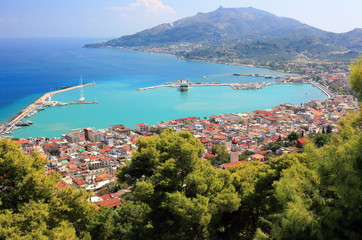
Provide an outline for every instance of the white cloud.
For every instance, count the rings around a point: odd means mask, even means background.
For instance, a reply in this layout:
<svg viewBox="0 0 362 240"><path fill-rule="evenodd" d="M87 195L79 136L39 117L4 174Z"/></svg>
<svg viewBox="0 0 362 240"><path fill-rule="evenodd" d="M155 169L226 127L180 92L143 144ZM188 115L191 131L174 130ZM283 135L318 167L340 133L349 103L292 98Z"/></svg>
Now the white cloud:
<svg viewBox="0 0 362 240"><path fill-rule="evenodd" d="M171 15L176 15L176 13L174 9L169 6L165 5L161 0L136 0L136 2L131 3L126 7L122 7L114 6L106 8L109 10L124 12L131 13L129 12L138 13L145 13L153 15L164 15L162 14Z"/></svg>

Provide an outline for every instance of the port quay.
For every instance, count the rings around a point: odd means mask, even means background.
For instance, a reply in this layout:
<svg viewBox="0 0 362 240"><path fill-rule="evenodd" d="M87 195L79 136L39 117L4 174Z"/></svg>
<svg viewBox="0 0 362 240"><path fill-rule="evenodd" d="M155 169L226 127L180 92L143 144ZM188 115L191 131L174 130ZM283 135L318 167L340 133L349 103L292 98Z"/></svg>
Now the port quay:
<svg viewBox="0 0 362 240"><path fill-rule="evenodd" d="M44 94L32 103L19 112L16 116L9 121L1 125L0 126L0 135L5 134L11 134L11 132L24 118L37 112L37 111L45 106L53 106L71 104L80 104L97 103L95 102L90 102L78 101L66 103L62 103L57 101L50 101L51 97L56 94L84 87L89 86L95 85L97 83L91 83L87 84L79 85L55 91L48 92Z"/></svg>
<svg viewBox="0 0 362 240"><path fill-rule="evenodd" d="M309 81L303 80L299 77L292 76L288 75L282 76L273 75L251 74L236 73L232 74L212 75L206 76L202 76L202 78L229 76L233 75L236 76L243 76L262 77L268 79L276 79L279 81L273 82L243 82L231 83L209 82L198 82L194 83L184 79L183 78L175 81L176 82L167 82L165 84L135 89L139 91L158 88L163 87L179 87L182 85L187 84L188 87L214 86L229 86L235 90L260 89L267 86L279 84L311 84L318 88L330 98L334 96L328 89L327 87L313 81Z"/></svg>

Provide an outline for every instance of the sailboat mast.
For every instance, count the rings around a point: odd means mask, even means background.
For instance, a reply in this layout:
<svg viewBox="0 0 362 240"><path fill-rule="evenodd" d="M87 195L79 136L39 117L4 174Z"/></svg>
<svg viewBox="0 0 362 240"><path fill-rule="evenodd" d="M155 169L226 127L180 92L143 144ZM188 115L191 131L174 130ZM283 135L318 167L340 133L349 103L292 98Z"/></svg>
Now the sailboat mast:
<svg viewBox="0 0 362 240"><path fill-rule="evenodd" d="M80 93L80 97L79 101L82 102L85 100L84 93L83 85L82 74L80 77L80 86L81 84Z"/></svg>

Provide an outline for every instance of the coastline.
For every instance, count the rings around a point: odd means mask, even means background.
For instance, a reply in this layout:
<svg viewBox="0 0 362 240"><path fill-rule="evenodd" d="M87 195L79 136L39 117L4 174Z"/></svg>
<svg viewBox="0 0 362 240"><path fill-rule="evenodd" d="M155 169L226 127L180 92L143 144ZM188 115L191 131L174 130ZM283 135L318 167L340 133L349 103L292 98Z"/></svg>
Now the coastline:
<svg viewBox="0 0 362 240"><path fill-rule="evenodd" d="M192 98L194 94L192 93L190 94L189 92L189 98L187 99L187 94L182 94L180 99L182 100L185 101L181 103L178 103L177 108L178 112L181 108L183 110L187 109L188 112L190 108L191 109L194 109L194 106L198 106L197 105L198 104L200 104L200 106L205 106L201 104L205 104L207 103L203 103L203 99L200 100L198 99L195 100L196 105L192 102L192 104L188 102L189 100L193 100ZM34 126L28 129L38 129L40 128L38 127L43 127L45 124L42 122L37 122L38 120L37 121L38 116L37 116L33 119L28 119L37 123L38 124L34 124ZM233 69L231 68L225 66L228 66L233 64L220 64L222 71L220 73L225 72L227 73L234 72L233 70L229 71L227 70L229 69ZM210 71L204 70L206 71L197 71L201 73L201 74L197 76L198 77L204 74L205 73L217 74L218 71ZM46 124L52 124L53 122L53 120L49 120L52 118L49 118L48 110L45 112L47 116L45 119L48 119ZM174 78L176 75L178 76L182 76L178 71L177 73L175 76L171 75L168 72L168 76L174 76L171 78L176 79ZM21 128L24 130L19 130L19 132L28 131L27 128ZM178 62L175 57L171 57L174 59L175 63L179 63ZM147 86L146 84L139 84L137 85L141 87L146 85ZM161 97L161 96L161 95L157 96L153 96L154 99L157 99L157 97ZM194 66L198 66L198 64L188 63ZM195 80L195 79L196 75L190 78L191 79ZM245 70L246 73L250 71L253 72L253 70ZM38 115L40 116L38 117L43 116L44 112ZM170 57L166 57L166 60L170 60ZM162 54L156 53L153 55L160 55ZM211 65L212 68L219 67L217 66L213 66ZM175 94L173 94L170 99L173 99L174 95ZM57 111L59 110L53 109L50 110L53 111ZM127 49L127 51L135 51L133 50ZM168 55L176 56L173 54L166 54ZM71 99L64 100L63 98L63 101L68 101ZM61 128L57 126L58 127L53 127L54 129L57 128ZM162 56L159 57L155 56L157 58L162 58ZM197 61L200 62L208 62L206 61ZM239 64L235 66L243 66ZM69 109L72 109L74 107L69 107ZM256 70L255 70L256 73L260 71ZM71 118L74 118L74 115L72 115ZM225 67L222 67L221 65L224 65ZM217 87L215 91L219 91L217 89ZM19 114L23 111L21 111L17 114ZM149 118L145 118L145 122L147 119ZM129 125L129 124L125 122L125 124ZM143 58L144 58L144 56L140 56ZM234 71L237 72L238 72L238 70ZM163 96L162 96L163 99L165 97ZM227 112L228 112L228 110L224 111ZM161 82L165 82L167 81L163 81ZM148 93L145 95L149 95ZM94 108L95 109L97 109L97 107ZM140 121L139 119L136 121ZM125 120L121 120L122 122ZM31 134L28 136L32 136ZM216 106L218 106L214 104L216 103L213 104ZM245 72L244 71L240 71L243 72ZM316 91L318 91L317 88ZM162 92L164 92L163 89ZM92 109L93 109L93 107L91 107ZM221 111L216 112L217 113ZM183 115L186 116L186 115L187 114ZM116 53L117 55L117 50ZM103 104L103 99L102 102ZM104 104L100 105L101 106ZM86 107L81 107L84 108ZM16 114L11 114L14 115ZM124 118L119 118L122 119ZM111 50L110 52L112 52ZM146 53L148 53L147 51ZM185 62L187 62L186 60ZM206 66L208 66L207 64ZM248 67L250 67L249 65ZM181 74L183 74L182 72ZM141 79L140 77L139 79ZM253 79L252 81L254 81ZM195 82L197 82L196 80ZM151 83L150 85L152 85ZM217 94L219 94L218 92ZM71 95L73 95L72 93ZM322 97L324 97L323 95ZM287 100L286 102L288 102ZM147 103L146 101L145 103ZM65 109L64 107L63 109ZM174 118L173 116L172 118ZM29 130L31 131L33 130ZM16 132L18 132L17 130ZM153 57L152 58L153 60ZM212 73L213 72L215 73ZM157 82L156 83L157 85ZM303 94L304 96L304 93ZM144 97L144 94L143 95ZM181 105L182 104L184 105ZM24 110L24 107L23 108ZM210 107L209 108L210 110ZM78 117L79 119L79 116ZM15 134L16 136L16 133ZM24 137L24 134L23 135Z"/></svg>
<svg viewBox="0 0 362 240"><path fill-rule="evenodd" d="M193 61L211 63L221 64L233 66L241 66L246 67L266 69L274 71L277 71L281 73L286 74L293 76L294 75L299 75L298 73L294 73L285 71L283 69L275 68L265 65L246 64L238 63L230 63L217 61L217 59L213 61L211 61L208 59L203 58L195 59L191 59L178 55L174 52L165 50L157 51L150 49L139 48L135 47L132 48L124 47L98 46L92 47L94 46L88 46L84 45L83 47L88 48L99 48L120 49L145 53L162 54L175 56L178 60ZM329 90L328 89L328 85L324 85L310 79L308 83L320 89L323 93L327 95L327 99L332 97L336 94ZM154 87L149 87L139 88L139 90L143 90L161 87L168 86L170 85L165 84L167 85L162 85ZM320 62L320 64L327 64L324 62Z"/></svg>
<svg viewBox="0 0 362 240"><path fill-rule="evenodd" d="M95 85L97 83L89 83L87 84L79 85L59 90L48 92L44 94L23 109L19 112L12 118L8 121L0 125L0 135L9 133L12 129L30 113L35 111L40 107L44 106L44 103L48 101L54 95L64 92L84 87L89 86Z"/></svg>
<svg viewBox="0 0 362 240"><path fill-rule="evenodd" d="M155 54L168 55L173 56L180 60L189 61L200 62L211 63L227 65L234 66L240 66L254 68L259 68L266 69L274 71L277 71L286 74L292 74L275 68L270 68L269 66L259 65L250 64L232 63L234 64L228 63L215 61L211 61L207 59L203 59L185 58L174 53L165 51L154 51L146 49L138 48L119 47L103 46L95 46L97 47L90 46L86 46L87 44L82 47L84 48L93 48L114 49L119 49L133 51L138 52Z"/></svg>

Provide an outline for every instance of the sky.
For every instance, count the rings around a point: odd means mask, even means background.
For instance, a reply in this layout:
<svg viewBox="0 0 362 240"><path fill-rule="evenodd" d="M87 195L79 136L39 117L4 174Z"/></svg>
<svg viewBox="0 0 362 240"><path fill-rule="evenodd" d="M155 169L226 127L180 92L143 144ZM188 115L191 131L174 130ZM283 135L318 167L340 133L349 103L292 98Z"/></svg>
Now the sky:
<svg viewBox="0 0 362 240"><path fill-rule="evenodd" d="M0 0L0 37L91 37L112 38L135 33L162 23L168 23L188 16L192 16L199 12L208 12L216 10L219 6L228 7L252 7L267 11L281 17L290 17L307 24L324 30L338 33L345 32L358 28L362 28L362 0L257 0L136 0L8 0Z"/></svg>

